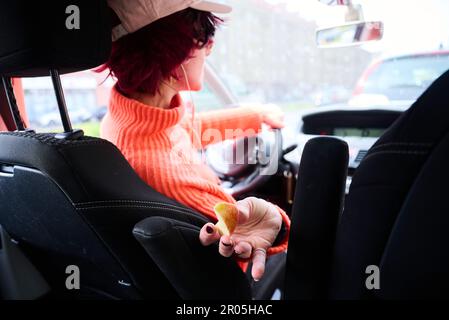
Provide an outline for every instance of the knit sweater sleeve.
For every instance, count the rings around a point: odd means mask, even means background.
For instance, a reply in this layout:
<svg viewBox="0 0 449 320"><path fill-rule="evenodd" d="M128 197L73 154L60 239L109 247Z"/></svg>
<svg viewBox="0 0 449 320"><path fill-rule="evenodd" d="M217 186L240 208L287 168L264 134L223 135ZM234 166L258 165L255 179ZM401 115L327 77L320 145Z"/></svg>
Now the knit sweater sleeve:
<svg viewBox="0 0 449 320"><path fill-rule="evenodd" d="M217 143L224 140L240 138L242 137L255 135L260 132L262 121L262 116L256 109L249 107L237 107L239 108L234 108L204 112L198 114L197 118L200 124L201 140L202 146L204 147L210 144Z"/></svg>
<svg viewBox="0 0 449 320"><path fill-rule="evenodd" d="M267 250L267 254L270 255L276 254L284 251L287 250L288 244L288 240L290 229L291 222L290 219L283 209L279 208L281 207L276 206L280 213L282 217L282 224L283 228L281 229L280 234L278 237L280 236L279 242L275 240L274 246L270 248Z"/></svg>

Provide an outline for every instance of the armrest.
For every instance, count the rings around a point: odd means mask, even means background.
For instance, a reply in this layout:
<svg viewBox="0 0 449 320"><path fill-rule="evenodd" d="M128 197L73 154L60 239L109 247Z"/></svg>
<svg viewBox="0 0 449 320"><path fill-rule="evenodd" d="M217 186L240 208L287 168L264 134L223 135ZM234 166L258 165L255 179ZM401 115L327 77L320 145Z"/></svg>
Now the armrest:
<svg viewBox="0 0 449 320"><path fill-rule="evenodd" d="M134 236L144 248L151 258L155 262L178 293L182 299L251 299L250 287L246 276L233 258L226 258L219 255L217 245L206 247L202 246L199 240L199 227L183 222L163 217L151 217L143 220L136 225L133 231Z"/></svg>

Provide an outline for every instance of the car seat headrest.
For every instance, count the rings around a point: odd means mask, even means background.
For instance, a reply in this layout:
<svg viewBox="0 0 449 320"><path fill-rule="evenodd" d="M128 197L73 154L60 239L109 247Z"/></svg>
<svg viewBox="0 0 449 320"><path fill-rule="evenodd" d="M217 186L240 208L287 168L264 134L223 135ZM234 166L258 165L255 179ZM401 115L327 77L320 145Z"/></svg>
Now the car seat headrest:
<svg viewBox="0 0 449 320"><path fill-rule="evenodd" d="M49 69L55 69L62 73L74 72L92 68L101 64L107 60L111 47L111 39L110 10L105 0L43 0L39 1L19 0L10 1L6 0L0 0L0 76L21 77L49 76Z"/></svg>

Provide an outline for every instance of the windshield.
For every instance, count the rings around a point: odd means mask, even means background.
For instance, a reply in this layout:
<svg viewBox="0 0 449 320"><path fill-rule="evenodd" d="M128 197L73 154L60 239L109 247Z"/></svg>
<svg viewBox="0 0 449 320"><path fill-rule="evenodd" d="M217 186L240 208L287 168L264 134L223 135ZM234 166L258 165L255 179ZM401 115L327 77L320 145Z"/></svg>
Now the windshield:
<svg viewBox="0 0 449 320"><path fill-rule="evenodd" d="M412 0L353 0L354 4L362 5L364 19L368 21L381 21L385 24L383 40L351 47L333 48L317 48L315 31L320 28L345 24L346 6L328 6L316 0L224 0L234 8L232 13L224 18L226 22L216 32L214 48L208 60L215 72L239 103L275 103L285 111L287 126L295 126L299 118L296 113L306 108L319 108L324 105L340 104L351 105L362 92L364 105L378 105L380 100L415 100L435 78L449 68L448 55L435 54L449 49L449 1L443 0L416 1ZM108 73L98 74L88 71L80 73L65 75L62 80L73 124L92 135L98 135L99 121L106 112L112 79L105 81ZM60 130L58 111L50 79L24 79L23 84L31 126L47 130ZM226 108L227 104L206 81L203 91L193 93L194 104L198 111ZM367 77L363 78L372 62L378 60L383 61ZM424 53L433 54L409 58L397 58ZM191 95L185 95L187 101Z"/></svg>
<svg viewBox="0 0 449 320"><path fill-rule="evenodd" d="M316 1L263 1L251 0L247 1L229 0L234 9L231 17L217 33L214 50L209 59L224 81L241 102L254 102L277 103L286 110L290 110L339 101L347 100L358 77L372 58L372 54L360 48L341 48L333 50L322 50L317 47L315 41L315 31L318 26L314 12L319 15L321 10L326 13L330 8ZM351 68L346 67L351 63Z"/></svg>
<svg viewBox="0 0 449 320"><path fill-rule="evenodd" d="M442 0L419 1L403 0L392 1L382 0L352 0L362 6L365 21L384 21L384 36L382 40L357 46L325 49L316 47L315 29L345 23L346 8L342 6L327 6L316 0L227 0L235 8L231 16L217 33L214 50L209 59L217 72L239 101L276 103L286 111L297 110L331 104L346 104L353 99L356 88L366 70L372 62L385 56L437 52L449 48L449 2ZM435 54L405 59L391 59L378 66L363 85L363 93L382 94L393 100L415 100L428 86L436 78L449 68L448 56ZM377 104L378 98L371 101L365 98L364 102Z"/></svg>

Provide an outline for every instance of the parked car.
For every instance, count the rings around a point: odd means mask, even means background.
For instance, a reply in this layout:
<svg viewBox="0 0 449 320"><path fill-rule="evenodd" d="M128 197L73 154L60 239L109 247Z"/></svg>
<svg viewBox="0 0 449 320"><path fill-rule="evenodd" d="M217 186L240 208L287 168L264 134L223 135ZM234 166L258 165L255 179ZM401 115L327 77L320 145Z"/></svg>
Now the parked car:
<svg viewBox="0 0 449 320"><path fill-rule="evenodd" d="M372 62L363 73L357 83L349 102L350 105L381 105L396 104L400 103L409 105L413 102L428 88L430 84L444 72L449 69L449 50L442 50L438 51L420 52L403 55L396 55L378 59Z"/></svg>

